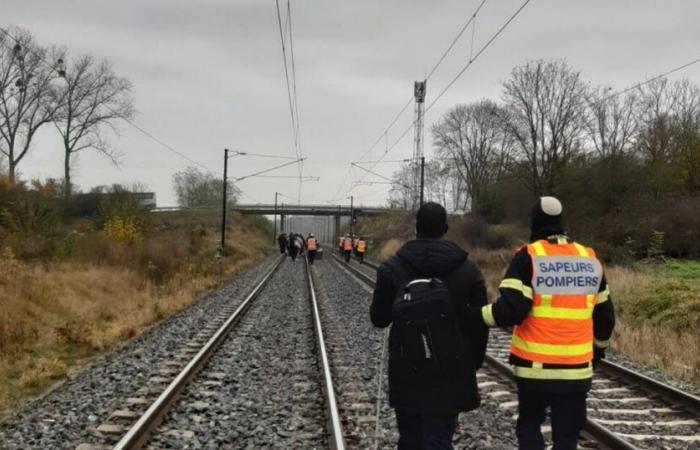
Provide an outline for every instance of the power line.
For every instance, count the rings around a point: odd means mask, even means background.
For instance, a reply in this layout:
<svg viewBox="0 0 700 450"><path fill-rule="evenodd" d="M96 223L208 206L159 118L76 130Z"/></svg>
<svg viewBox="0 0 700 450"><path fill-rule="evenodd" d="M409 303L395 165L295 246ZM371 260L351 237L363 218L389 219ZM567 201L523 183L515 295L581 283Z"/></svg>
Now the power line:
<svg viewBox="0 0 700 450"><path fill-rule="evenodd" d="M468 62L431 102L425 109L425 115L467 70L491 45L524 9L529 4L531 0L526 0L509 18L491 37ZM414 120L394 142L385 152L385 155L391 151L406 135L415 125L416 121Z"/></svg>
<svg viewBox="0 0 700 450"><path fill-rule="evenodd" d="M295 153L298 160L299 156L298 149L296 146L296 122L293 105L291 84L289 78L289 70L287 62L286 50L284 32L282 24L281 15L279 4L279 0L276 0L276 9L278 21L281 44L283 56L284 71L287 89L287 94L290 112L293 136L295 144Z"/></svg>
<svg viewBox="0 0 700 450"><path fill-rule="evenodd" d="M446 49L425 78L426 81L430 79L459 40L472 22L474 22L477 16L486 2L488 0L482 0L481 2L471 15L467 22L465 23ZM413 97L410 97L407 102L389 124L384 131L377 139L359 159L360 161L374 149L381 140L387 136L388 132L408 108L413 102Z"/></svg>
<svg viewBox="0 0 700 450"><path fill-rule="evenodd" d="M482 0L482 1L474 12L470 18L464 25L437 62L426 77L426 80L430 78L440 65L467 29L471 23L475 21L476 17L480 11L487 0Z"/></svg>
<svg viewBox="0 0 700 450"><path fill-rule="evenodd" d="M615 93L609 95L603 98L595 103L602 103L616 97L651 83L659 79L667 77L667 76L682 70L696 64L700 62L700 57L691 61L661 74L655 76L645 81L637 83L627 88L621 90Z"/></svg>
<svg viewBox="0 0 700 450"><path fill-rule="evenodd" d="M454 84L479 57L498 37L523 10L529 4L531 0L526 0L509 18L491 37L457 74L430 103L424 110L424 116L436 103ZM411 123L394 142L391 146L388 146L379 161L382 161L387 154L401 141L416 124L415 118ZM378 163L374 163L370 169L374 169ZM479 5L479 9L483 6L483 2ZM360 181L364 180L364 175ZM466 27L462 29L467 30Z"/></svg>

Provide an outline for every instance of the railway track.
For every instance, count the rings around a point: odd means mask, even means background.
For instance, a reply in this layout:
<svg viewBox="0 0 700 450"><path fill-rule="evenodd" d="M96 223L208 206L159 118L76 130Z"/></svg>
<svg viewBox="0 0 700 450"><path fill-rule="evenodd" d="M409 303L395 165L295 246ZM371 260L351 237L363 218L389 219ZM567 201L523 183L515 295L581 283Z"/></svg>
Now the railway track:
<svg viewBox="0 0 700 450"><path fill-rule="evenodd" d="M588 419L580 444L580 448L604 448L630 450L637 449L700 449L700 398L615 363L603 360L597 370L588 402ZM511 411L514 420L517 416L517 397L511 369L507 363L511 338L505 330L492 330L486 357L486 370L482 370L478 375L479 386L483 396L498 402L500 408ZM334 255L334 259L357 278L371 287L375 281L372 272L376 271L377 265L366 260L363 265L353 263L346 264ZM542 429L546 436L552 431L546 424Z"/></svg>
<svg viewBox="0 0 700 450"><path fill-rule="evenodd" d="M280 258L235 310L212 317L212 325L187 344L187 349L172 366L180 364L181 368L164 371L162 378L142 391L143 397L127 399L127 406L116 411L102 430L126 428L113 445L82 444L77 448L112 448L116 449L201 447L216 444L216 448L258 447L272 443L291 447L344 449L345 445L331 371L313 278L302 261L293 263Z"/></svg>

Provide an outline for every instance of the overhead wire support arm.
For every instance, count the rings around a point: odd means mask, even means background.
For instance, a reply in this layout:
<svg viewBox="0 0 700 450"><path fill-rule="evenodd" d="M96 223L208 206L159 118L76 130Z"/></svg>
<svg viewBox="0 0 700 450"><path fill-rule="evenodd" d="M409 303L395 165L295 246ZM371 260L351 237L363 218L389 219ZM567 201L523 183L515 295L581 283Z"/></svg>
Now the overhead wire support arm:
<svg viewBox="0 0 700 450"><path fill-rule="evenodd" d="M385 180L392 184L398 184L403 186L404 187L408 188L409 186L397 182L385 176L366 168L360 166L354 163L352 163L352 165L368 173L378 177L381 179ZM356 183L357 184L362 183L362 179L360 182Z"/></svg>
<svg viewBox="0 0 700 450"><path fill-rule="evenodd" d="M249 178L255 177L272 171L298 163L306 159L307 158L301 158L285 163L257 172L247 175L241 177L237 177L232 180L235 182L239 182Z"/></svg>

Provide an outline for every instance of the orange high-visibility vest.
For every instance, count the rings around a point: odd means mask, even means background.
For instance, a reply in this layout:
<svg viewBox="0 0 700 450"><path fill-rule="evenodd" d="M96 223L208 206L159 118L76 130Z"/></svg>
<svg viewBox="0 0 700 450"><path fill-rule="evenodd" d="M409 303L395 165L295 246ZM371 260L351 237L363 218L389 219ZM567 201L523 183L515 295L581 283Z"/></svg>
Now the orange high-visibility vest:
<svg viewBox="0 0 700 450"><path fill-rule="evenodd" d="M366 245L365 241L361 240L357 242L357 251L361 253L364 253L366 250Z"/></svg>
<svg viewBox="0 0 700 450"><path fill-rule="evenodd" d="M348 238L347 237L344 241L344 250L352 250L353 246L352 244L352 240Z"/></svg>
<svg viewBox="0 0 700 450"><path fill-rule="evenodd" d="M551 243L547 240L541 240L528 245L526 250L532 259L533 274L531 290L519 280L506 278L500 287L510 287L509 283L518 284L524 295L532 300L533 307L521 325L514 327L511 345L511 353L523 359L533 362L533 368L536 372L544 364L569 365L583 365L592 361L594 339L592 313L598 298L598 293L602 279L602 267L593 250L574 242L570 242L565 238L560 238L557 243ZM526 369L522 369L522 376L528 377ZM587 370L583 376L590 377ZM535 379L541 375L532 374Z"/></svg>
<svg viewBox="0 0 700 450"><path fill-rule="evenodd" d="M315 238L309 238L307 241L307 246L308 250L317 250L317 243Z"/></svg>

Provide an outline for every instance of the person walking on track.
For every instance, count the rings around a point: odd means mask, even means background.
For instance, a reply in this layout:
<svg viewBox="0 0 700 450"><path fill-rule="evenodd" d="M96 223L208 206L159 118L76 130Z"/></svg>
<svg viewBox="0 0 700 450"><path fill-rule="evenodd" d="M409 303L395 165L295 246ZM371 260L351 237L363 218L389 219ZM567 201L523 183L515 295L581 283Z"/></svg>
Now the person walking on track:
<svg viewBox="0 0 700 450"><path fill-rule="evenodd" d="M350 235L351 234L347 234L343 241L343 245L345 262L349 264L352 253L353 247L353 245L352 239Z"/></svg>
<svg viewBox="0 0 700 450"><path fill-rule="evenodd" d="M483 364L488 336L488 329L483 323L472 326L468 323L470 307L479 309L487 303L486 287L481 273L465 251L455 244L443 238L448 228L446 210L438 203L425 203L418 211L416 217L417 239L408 242L391 258L379 267L370 312L371 323L380 328L391 326L389 338L389 404L395 409L399 433L398 449L452 449L452 441L459 413L476 409L480 403L475 371Z"/></svg>
<svg viewBox="0 0 700 450"><path fill-rule="evenodd" d="M364 262L364 255L366 251L366 243L362 236L360 237L357 242L356 249L357 254L361 264Z"/></svg>
<svg viewBox="0 0 700 450"><path fill-rule="evenodd" d="M308 253L307 252L309 264L313 265L315 256L318 248L318 244L314 234L310 233L308 236L306 245Z"/></svg>
<svg viewBox="0 0 700 450"><path fill-rule="evenodd" d="M280 251L280 254L285 254L287 251L288 243L287 236L285 233L281 233L278 237L278 239L277 239Z"/></svg>
<svg viewBox="0 0 700 450"><path fill-rule="evenodd" d="M476 316L475 323L495 327L513 327L510 359L518 388L519 412L516 427L519 448L525 450L546 448L540 428L546 418L546 409L550 409L554 450L576 449L580 431L584 428L586 421L586 396L591 387L594 367L603 357L615 324L614 309L602 267L593 249L580 244L566 235L562 223L562 205L555 197L541 197L534 206L531 215L531 242L518 249L500 285L500 297L495 303L484 306Z"/></svg>
<svg viewBox="0 0 700 450"><path fill-rule="evenodd" d="M338 247L339 255L341 258L344 254L344 242L345 238L342 236L340 236L338 240Z"/></svg>
<svg viewBox="0 0 700 450"><path fill-rule="evenodd" d="M289 240L289 254L291 257L293 262L295 262L297 257L301 251L302 247L301 241L301 237L294 233L290 233Z"/></svg>

